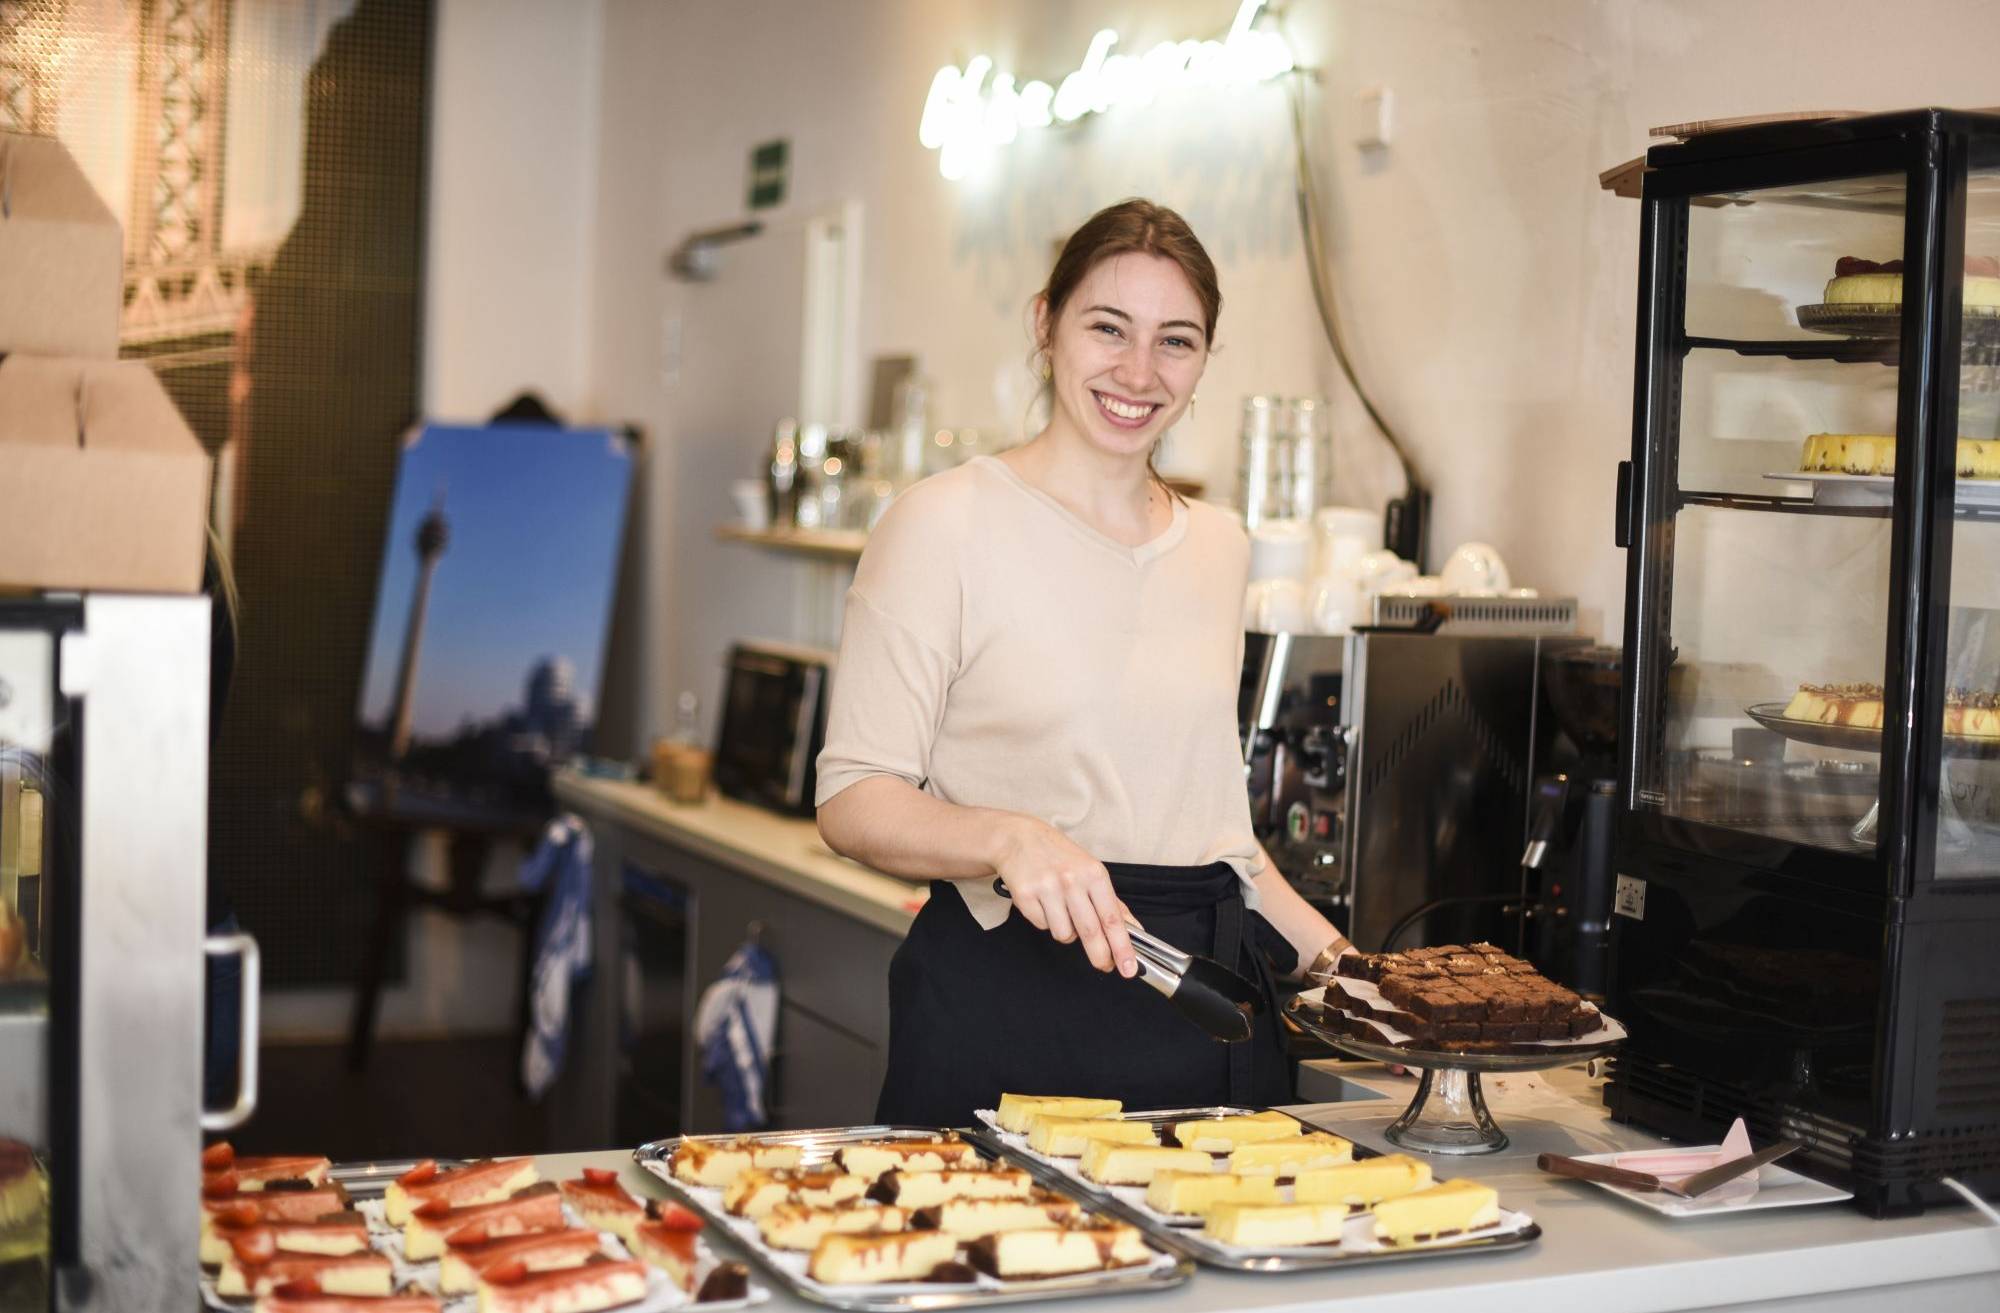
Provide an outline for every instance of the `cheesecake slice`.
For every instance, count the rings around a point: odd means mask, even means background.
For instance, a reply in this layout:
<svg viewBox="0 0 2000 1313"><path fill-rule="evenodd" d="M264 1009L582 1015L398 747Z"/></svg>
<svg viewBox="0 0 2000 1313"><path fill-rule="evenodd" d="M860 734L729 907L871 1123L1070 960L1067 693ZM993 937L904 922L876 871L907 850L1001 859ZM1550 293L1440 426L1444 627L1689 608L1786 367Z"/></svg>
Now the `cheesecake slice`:
<svg viewBox="0 0 2000 1313"><path fill-rule="evenodd" d="M1214 1170L1214 1160L1210 1154L1196 1149L1118 1144L1110 1141L1094 1141L1086 1149L1079 1162L1079 1170L1086 1179L1102 1184L1148 1185L1157 1172L1170 1170L1188 1173L1206 1173Z"/></svg>
<svg viewBox="0 0 2000 1313"><path fill-rule="evenodd" d="M1499 1223L1500 1217L1496 1190L1475 1181L1460 1179L1436 1184L1430 1188L1379 1202L1374 1209L1374 1231L1377 1239L1388 1246L1402 1246L1467 1233Z"/></svg>
<svg viewBox="0 0 2000 1313"><path fill-rule="evenodd" d="M968 1260L975 1269L1001 1280L1031 1280L1142 1265L1153 1255L1136 1228L1122 1223L1102 1223L1069 1228L1002 1231L973 1240L967 1247Z"/></svg>
<svg viewBox="0 0 2000 1313"><path fill-rule="evenodd" d="M1160 1213L1172 1215L1204 1215L1216 1206L1227 1203L1280 1203L1276 1174L1198 1173L1162 1171L1156 1173L1148 1187L1145 1198L1147 1205Z"/></svg>
<svg viewBox="0 0 2000 1313"><path fill-rule="evenodd" d="M754 1219L762 1218L781 1203L794 1203L817 1207L830 1207L858 1200L867 1193L872 1179L824 1168L761 1169L752 1168L742 1173L723 1192L723 1206L729 1214Z"/></svg>
<svg viewBox="0 0 2000 1313"><path fill-rule="evenodd" d="M941 1266L955 1262L958 1248L956 1239L946 1233L906 1231L894 1233L829 1233L817 1243L808 1262L807 1275L816 1282L831 1285L846 1285L922 1281L929 1279Z"/></svg>
<svg viewBox="0 0 2000 1313"><path fill-rule="evenodd" d="M366 1220L357 1212L334 1213L311 1221L291 1222L264 1222L246 1210L217 1216L200 1237L200 1260L205 1265L218 1266L233 1259L246 1263L264 1262L280 1253L337 1256L359 1253L370 1248Z"/></svg>
<svg viewBox="0 0 2000 1313"><path fill-rule="evenodd" d="M527 1271L544 1271L581 1265L603 1250L597 1230L580 1227L537 1232L470 1243L450 1243L441 1257L439 1285L443 1294L474 1294L482 1274L496 1267L518 1259Z"/></svg>
<svg viewBox="0 0 2000 1313"><path fill-rule="evenodd" d="M1342 1137L1323 1132L1310 1132L1297 1137L1243 1145L1233 1151L1228 1161L1228 1172L1240 1175L1270 1175L1280 1178L1291 1178L1303 1171L1337 1166L1353 1161L1353 1144Z"/></svg>
<svg viewBox="0 0 2000 1313"><path fill-rule="evenodd" d="M475 1243L541 1231L561 1229L565 1225L560 1192L553 1183L540 1182L498 1202L451 1208L436 1199L419 1207L411 1215L404 1229L404 1251L411 1263L441 1257L450 1242Z"/></svg>
<svg viewBox="0 0 2000 1313"><path fill-rule="evenodd" d="M629 1245L633 1228L645 1215L645 1207L619 1183L617 1173L606 1169L586 1168L581 1178L561 1181L559 1186L563 1202L576 1213L584 1226L611 1232Z"/></svg>
<svg viewBox="0 0 2000 1313"><path fill-rule="evenodd" d="M1047 1115L1077 1119L1098 1119L1119 1117L1123 1110L1120 1100L1061 1096L1031 1096L1002 1093L997 1112L997 1120L1002 1130L1016 1134L1028 1134L1033 1117Z"/></svg>
<svg viewBox="0 0 2000 1313"><path fill-rule="evenodd" d="M232 1260L223 1264L216 1282L217 1293L226 1298L261 1296L289 1283L310 1283L327 1295L386 1296L392 1293L393 1269L389 1258L371 1250L356 1254L336 1256L281 1254L264 1263L247 1264Z"/></svg>
<svg viewBox="0 0 2000 1313"><path fill-rule="evenodd" d="M221 1216L231 1216L240 1221L307 1221L350 1209L349 1195L337 1183L311 1189L279 1189L244 1193L229 1189L203 1190L201 1204L204 1229Z"/></svg>
<svg viewBox="0 0 2000 1313"><path fill-rule="evenodd" d="M1082 1209L1076 1202L1048 1191L1038 1190L1026 1199L957 1199L917 1210L910 1222L915 1229L944 1231L964 1242L1000 1231L1043 1229L1078 1224L1082 1218Z"/></svg>
<svg viewBox="0 0 2000 1313"><path fill-rule="evenodd" d="M227 1141L206 1147L201 1156L204 1184L233 1181L233 1188L240 1192L259 1192L276 1182L304 1182L315 1189L327 1183L331 1168L330 1160L322 1156L303 1155L289 1156L238 1157Z"/></svg>
<svg viewBox="0 0 2000 1313"><path fill-rule="evenodd" d="M434 1161L423 1162L388 1185L384 1195L385 1219L398 1228L406 1224L413 1209L423 1204L441 1200L448 1208L501 1201L539 1180L531 1158L505 1160L487 1160L442 1172Z"/></svg>
<svg viewBox="0 0 2000 1313"><path fill-rule="evenodd" d="M1172 1128L1173 1139L1184 1147L1215 1153L1230 1153L1240 1145L1300 1137L1304 1130L1303 1123L1281 1112L1268 1111L1248 1115L1205 1119L1176 1123Z"/></svg>
<svg viewBox="0 0 2000 1313"><path fill-rule="evenodd" d="M952 1199L969 1198L1028 1198L1033 1183L1025 1170L1009 1168L979 1170L910 1171L894 1170L885 1172L869 1191L867 1198L909 1209L926 1208Z"/></svg>
<svg viewBox="0 0 2000 1313"><path fill-rule="evenodd" d="M753 1168L797 1168L803 1154L799 1145L771 1143L745 1138L715 1140L685 1139L673 1151L671 1162L674 1177L686 1183L717 1188L725 1187L743 1172Z"/></svg>
<svg viewBox="0 0 2000 1313"><path fill-rule="evenodd" d="M828 1233L892 1233L907 1230L910 1214L906 1209L870 1201L862 1201L831 1207L816 1207L794 1203L782 1203L760 1218L760 1231L765 1243L776 1249L811 1252Z"/></svg>
<svg viewBox="0 0 2000 1313"><path fill-rule="evenodd" d="M1156 1145L1159 1139L1148 1122L1111 1119L1081 1119L1041 1114L1032 1121L1027 1139L1030 1150L1052 1157L1079 1157L1094 1139L1129 1144Z"/></svg>
<svg viewBox="0 0 2000 1313"><path fill-rule="evenodd" d="M699 1231L658 1218L641 1221L634 1229L633 1239L627 1243L634 1257L661 1271L681 1291L692 1294L696 1288L702 1252L698 1239Z"/></svg>
<svg viewBox="0 0 2000 1313"><path fill-rule="evenodd" d="M437 1297L412 1290L399 1294L377 1297L350 1296L324 1293L309 1281L297 1281L278 1286L258 1298L253 1313L441 1313L442 1303Z"/></svg>
<svg viewBox="0 0 2000 1313"><path fill-rule="evenodd" d="M1290 1204L1220 1204L1208 1213L1203 1229L1205 1235L1224 1244L1248 1248L1280 1248L1339 1245L1349 1210L1344 1203L1294 1203Z"/></svg>
<svg viewBox="0 0 2000 1313"><path fill-rule="evenodd" d="M915 1171L939 1171L952 1168L977 1166L982 1160L974 1145L955 1136L901 1141L873 1141L844 1145L834 1151L833 1162L844 1172L873 1180L890 1170Z"/></svg>
<svg viewBox="0 0 2000 1313"><path fill-rule="evenodd" d="M478 1283L478 1307L481 1313L596 1313L636 1302L646 1297L646 1264L637 1260L614 1260L602 1255L580 1266L535 1273L518 1264L503 1264L491 1269Z"/></svg>
<svg viewBox="0 0 2000 1313"><path fill-rule="evenodd" d="M1363 1159L1340 1166L1303 1172L1295 1177L1293 1185L1294 1199L1301 1203L1336 1203L1358 1208L1371 1207L1383 1200L1413 1193L1432 1185L1432 1173L1428 1164L1405 1155L1395 1154Z"/></svg>

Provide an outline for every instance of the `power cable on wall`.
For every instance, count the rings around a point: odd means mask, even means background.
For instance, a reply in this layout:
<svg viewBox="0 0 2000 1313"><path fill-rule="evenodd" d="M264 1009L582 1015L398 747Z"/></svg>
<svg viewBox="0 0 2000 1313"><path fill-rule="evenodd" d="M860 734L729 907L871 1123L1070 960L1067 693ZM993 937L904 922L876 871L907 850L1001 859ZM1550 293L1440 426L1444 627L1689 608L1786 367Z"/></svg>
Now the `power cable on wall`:
<svg viewBox="0 0 2000 1313"><path fill-rule="evenodd" d="M1306 137L1304 84L1311 75L1304 70L1294 70L1288 86L1295 151L1295 189L1302 244L1318 319L1339 369L1364 410L1396 458L1404 478L1404 497L1390 502L1385 519L1385 544L1423 568L1430 493L1420 480L1414 462L1395 431L1374 402L1355 370L1335 308L1331 275L1322 240L1323 225Z"/></svg>

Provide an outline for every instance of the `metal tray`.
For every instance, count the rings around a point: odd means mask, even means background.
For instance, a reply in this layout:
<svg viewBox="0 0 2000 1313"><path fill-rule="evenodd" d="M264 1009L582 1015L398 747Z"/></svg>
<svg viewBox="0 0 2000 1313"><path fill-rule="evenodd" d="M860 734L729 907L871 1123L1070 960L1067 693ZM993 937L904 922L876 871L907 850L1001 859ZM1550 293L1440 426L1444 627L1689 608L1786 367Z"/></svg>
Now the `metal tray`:
<svg viewBox="0 0 2000 1313"><path fill-rule="evenodd" d="M1237 1272L1274 1273L1354 1267L1468 1253L1492 1253L1524 1247L1539 1238L1542 1228L1530 1219L1520 1229L1495 1236L1475 1236L1416 1249L1358 1252L1341 1249L1288 1249L1261 1252L1220 1245L1189 1225L1170 1223L1153 1210L1114 1191L1136 1191L1137 1187L1107 1187L1083 1181L1052 1159L1013 1143L991 1126L972 1130L967 1138L1025 1167L1040 1183L1086 1197L1093 1207L1134 1224L1161 1246L1208 1266ZM1230 1106L1211 1106L1127 1114L1124 1120L1149 1122L1165 1144L1170 1123L1214 1117L1247 1115L1265 1110ZM1380 1156L1379 1151L1355 1142L1354 1155L1358 1159ZM1308 1131L1322 1129L1295 1116Z"/></svg>
<svg viewBox="0 0 2000 1313"><path fill-rule="evenodd" d="M637 1163L660 1182L671 1195L710 1222L710 1235L730 1241L764 1274L797 1297L824 1306L874 1313L967 1308L1041 1300L1164 1291L1187 1281L1193 1266L1178 1248L1160 1245L1172 1263L1000 1285L982 1276L976 1284L901 1283L881 1286L832 1287L805 1280L781 1264L753 1227L747 1230L721 1208L717 1191L692 1189L673 1177L669 1159L682 1140L732 1141L745 1139L800 1146L802 1167L827 1163L839 1146L866 1141L938 1137L947 1133L943 1128L885 1125L733 1135L671 1137L642 1145L633 1152ZM1095 1211L1109 1212L1092 1193L1065 1181L1050 1181L1031 1171L1037 1181ZM975 1134L966 1137L989 1158L1006 1156Z"/></svg>
<svg viewBox="0 0 2000 1313"><path fill-rule="evenodd" d="M1826 303L1798 305L1796 313L1800 326L1809 331L1836 336L1871 339L1900 338L1902 325L1902 307L1898 304ZM1966 349L1991 348L2000 343L2000 312L1991 307L1965 307L1961 323L1961 343Z"/></svg>
<svg viewBox="0 0 2000 1313"><path fill-rule="evenodd" d="M1783 701L1749 705L1744 711L1761 726L1792 740L1810 745L1862 752L1880 753L1882 744L1881 730L1787 718L1781 714L1788 704ZM2000 738L1983 738L1948 734L1943 736L1941 755L1948 759L2000 759Z"/></svg>

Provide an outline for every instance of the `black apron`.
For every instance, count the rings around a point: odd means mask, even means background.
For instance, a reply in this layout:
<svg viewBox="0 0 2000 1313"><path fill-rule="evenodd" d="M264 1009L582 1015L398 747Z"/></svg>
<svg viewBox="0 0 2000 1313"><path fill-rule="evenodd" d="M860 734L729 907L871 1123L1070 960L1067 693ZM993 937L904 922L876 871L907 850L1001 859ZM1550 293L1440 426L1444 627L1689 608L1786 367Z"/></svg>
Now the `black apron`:
<svg viewBox="0 0 2000 1313"><path fill-rule="evenodd" d="M876 1117L890 1124L954 1127L975 1125L974 1109L994 1108L1001 1093L1119 1098L1132 1110L1231 1105L1265 1107L1292 1101L1293 1080L1276 1021L1276 992L1267 953L1289 967L1297 955L1268 922L1244 906L1240 878L1220 861L1201 868L1107 863L1114 889L1145 929L1184 951L1212 957L1258 984L1267 1001L1249 1041L1228 1045L1212 1039L1145 982L1095 970L1079 943L1059 944L1015 910L995 930L982 930L950 883L939 881L890 965L890 1053Z"/></svg>

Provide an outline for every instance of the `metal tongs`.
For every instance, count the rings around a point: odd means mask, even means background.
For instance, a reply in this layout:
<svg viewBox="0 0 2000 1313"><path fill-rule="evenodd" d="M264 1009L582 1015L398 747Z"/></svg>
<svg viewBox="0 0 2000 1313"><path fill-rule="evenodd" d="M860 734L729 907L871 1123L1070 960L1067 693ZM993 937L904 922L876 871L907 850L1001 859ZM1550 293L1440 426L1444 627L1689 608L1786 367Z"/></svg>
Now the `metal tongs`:
<svg viewBox="0 0 2000 1313"><path fill-rule="evenodd" d="M1248 1040L1253 1032L1253 1015L1263 1010L1262 996L1252 983L1210 958L1185 953L1128 921L1126 929L1139 962L1139 978L1165 996L1182 1014L1214 1038L1230 1043Z"/></svg>

